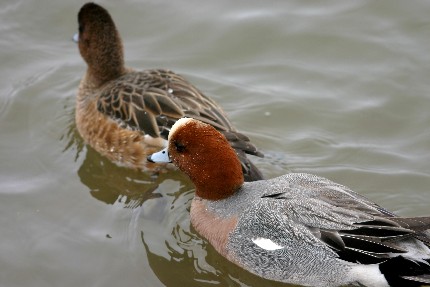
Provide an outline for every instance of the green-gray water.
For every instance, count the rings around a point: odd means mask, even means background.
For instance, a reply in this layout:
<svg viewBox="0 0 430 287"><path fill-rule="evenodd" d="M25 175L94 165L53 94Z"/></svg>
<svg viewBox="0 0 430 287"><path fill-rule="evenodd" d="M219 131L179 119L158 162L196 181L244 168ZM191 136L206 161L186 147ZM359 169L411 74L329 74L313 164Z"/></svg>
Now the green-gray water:
<svg viewBox="0 0 430 287"><path fill-rule="evenodd" d="M254 159L267 178L290 172L307 172L327 177L345 185L403 216L430 215L430 1L225 1L109 1L99 2L112 13L124 41L127 65L138 68L169 68L183 75L223 106L237 128L249 136L266 155L266 159ZM186 177L178 172L172 172L155 179L146 174L121 168L109 163L83 144L74 127L74 106L76 89L86 67L71 36L77 31L76 14L84 1L3 0L0 6L0 232L0 286L9 286L282 286L255 277L223 259L190 226L188 212L193 189Z"/></svg>

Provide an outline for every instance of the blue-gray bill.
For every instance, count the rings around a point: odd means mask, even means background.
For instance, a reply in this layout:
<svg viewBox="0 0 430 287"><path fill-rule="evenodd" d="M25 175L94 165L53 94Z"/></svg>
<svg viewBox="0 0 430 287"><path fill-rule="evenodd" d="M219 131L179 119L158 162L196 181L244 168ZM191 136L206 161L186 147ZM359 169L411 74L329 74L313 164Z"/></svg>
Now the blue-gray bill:
<svg viewBox="0 0 430 287"><path fill-rule="evenodd" d="M149 162L158 163L170 163L171 161L169 157L168 151L167 148L164 148L164 149L151 155L147 157L147 159Z"/></svg>

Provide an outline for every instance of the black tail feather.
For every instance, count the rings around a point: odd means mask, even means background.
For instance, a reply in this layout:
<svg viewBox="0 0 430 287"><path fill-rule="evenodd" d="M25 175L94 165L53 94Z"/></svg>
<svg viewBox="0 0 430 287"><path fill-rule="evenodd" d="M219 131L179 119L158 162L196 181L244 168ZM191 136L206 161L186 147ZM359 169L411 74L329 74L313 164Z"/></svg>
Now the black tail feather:
<svg viewBox="0 0 430 287"><path fill-rule="evenodd" d="M242 163L242 170L244 174L244 180L248 182L253 181L263 180L264 178L260 170L249 160L245 163L246 164Z"/></svg>
<svg viewBox="0 0 430 287"><path fill-rule="evenodd" d="M422 262L414 261L407 259L402 256L396 256L398 257L391 258L384 262L379 265L380 271L384 275L390 286L395 287L417 287L421 286L428 285L430 281L430 259L425 259L426 262Z"/></svg>
<svg viewBox="0 0 430 287"><path fill-rule="evenodd" d="M244 151L243 151L236 149L236 152L241 162L245 182L256 181L264 179L262 174L260 170L248 159Z"/></svg>

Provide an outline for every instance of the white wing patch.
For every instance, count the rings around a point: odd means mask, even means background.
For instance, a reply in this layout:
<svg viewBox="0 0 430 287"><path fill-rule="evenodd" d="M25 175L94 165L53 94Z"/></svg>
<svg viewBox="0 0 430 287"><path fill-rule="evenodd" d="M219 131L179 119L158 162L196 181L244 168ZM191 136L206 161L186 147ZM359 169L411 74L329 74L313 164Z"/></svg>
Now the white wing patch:
<svg viewBox="0 0 430 287"><path fill-rule="evenodd" d="M266 238L263 238L259 237L259 238L252 239L253 244L254 243L261 248L267 250L276 250L284 248L284 247L277 244L271 240Z"/></svg>

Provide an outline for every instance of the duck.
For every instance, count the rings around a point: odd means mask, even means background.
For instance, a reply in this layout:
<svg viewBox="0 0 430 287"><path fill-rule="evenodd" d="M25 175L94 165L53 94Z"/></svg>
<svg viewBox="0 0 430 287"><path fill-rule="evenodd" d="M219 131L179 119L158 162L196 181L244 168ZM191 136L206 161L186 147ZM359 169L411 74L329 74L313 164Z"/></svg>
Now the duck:
<svg viewBox="0 0 430 287"><path fill-rule="evenodd" d="M246 270L265 279L303 286L325 287L340 286L367 286L377 287L400 286L404 287L430 284L430 217L400 217L345 186L315 175L303 173L290 173L271 179L249 182L245 182L241 170L241 163L225 136L211 126L194 118L181 118L171 128L166 148L149 156L148 161L155 163L172 162L189 177L195 186L195 195L191 202L190 221L195 230L211 244L219 254Z"/></svg>
<svg viewBox="0 0 430 287"><path fill-rule="evenodd" d="M79 31L73 38L78 45L80 54L87 65L87 70L80 82L77 95L75 118L77 130L86 143L99 153L118 165L147 171L156 170L157 166L147 162L146 157L166 146L168 134L172 125L179 119L185 116L193 117L211 125L225 135L241 160L244 176L248 182L264 178L261 172L249 159L247 155L264 157L248 137L236 130L221 107L213 100L205 95L182 76L167 69L152 69L140 71L125 66L123 44L119 33L109 12L100 5L90 2L82 6L78 14Z"/></svg>

